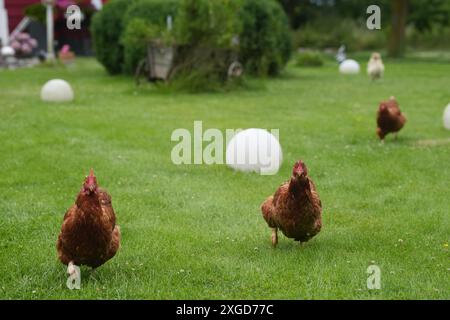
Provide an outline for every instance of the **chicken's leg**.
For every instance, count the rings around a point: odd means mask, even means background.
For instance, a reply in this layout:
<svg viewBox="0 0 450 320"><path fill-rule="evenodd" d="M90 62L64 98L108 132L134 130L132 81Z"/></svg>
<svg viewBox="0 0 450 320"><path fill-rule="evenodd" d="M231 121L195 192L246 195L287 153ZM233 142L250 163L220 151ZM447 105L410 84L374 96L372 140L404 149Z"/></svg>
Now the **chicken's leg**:
<svg viewBox="0 0 450 320"><path fill-rule="evenodd" d="M276 228L272 228L272 233L271 237L272 241L272 246L275 247L277 246L278 240L278 229Z"/></svg>

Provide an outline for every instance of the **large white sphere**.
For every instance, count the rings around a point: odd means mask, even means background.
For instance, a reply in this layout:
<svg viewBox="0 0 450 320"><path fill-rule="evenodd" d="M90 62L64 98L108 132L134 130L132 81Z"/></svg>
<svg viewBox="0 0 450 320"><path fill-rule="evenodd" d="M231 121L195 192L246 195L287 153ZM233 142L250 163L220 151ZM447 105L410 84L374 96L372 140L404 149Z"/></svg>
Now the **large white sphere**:
<svg viewBox="0 0 450 320"><path fill-rule="evenodd" d="M443 121L444 123L444 127L449 130L450 130L450 103L449 103L446 108L444 112Z"/></svg>
<svg viewBox="0 0 450 320"><path fill-rule="evenodd" d="M226 151L226 164L230 167L235 170L246 172L256 172L265 175L272 175L277 173L282 163L282 152L281 147L277 138L266 130L253 128L251 129L243 130L235 135L228 144Z"/></svg>
<svg viewBox="0 0 450 320"><path fill-rule="evenodd" d="M356 61L352 59L346 59L348 60L344 60L339 66L339 70L341 74L358 74L360 71L360 67L357 61Z"/></svg>
<svg viewBox="0 0 450 320"><path fill-rule="evenodd" d="M6 46L1 49L1 55L6 57L10 56L14 56L15 55L15 51L12 47L8 46Z"/></svg>
<svg viewBox="0 0 450 320"><path fill-rule="evenodd" d="M69 83L64 80L58 79L54 79L47 82L43 87L41 91L41 100L49 102L61 102L72 101L74 98L74 93Z"/></svg>

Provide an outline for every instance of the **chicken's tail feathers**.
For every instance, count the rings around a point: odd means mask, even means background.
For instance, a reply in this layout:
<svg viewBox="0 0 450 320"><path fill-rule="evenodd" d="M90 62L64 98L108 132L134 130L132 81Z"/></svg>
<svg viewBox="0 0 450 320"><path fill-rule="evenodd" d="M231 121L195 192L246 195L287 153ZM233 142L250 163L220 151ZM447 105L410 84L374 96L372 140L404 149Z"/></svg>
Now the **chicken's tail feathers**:
<svg viewBox="0 0 450 320"><path fill-rule="evenodd" d="M118 226L117 224L114 228L111 241L110 246L108 251L107 260L111 259L117 252L120 248L121 233L119 224Z"/></svg>
<svg viewBox="0 0 450 320"><path fill-rule="evenodd" d="M273 196L271 196L265 200L261 206L261 211L264 218L270 227L277 227L272 223L273 215Z"/></svg>
<svg viewBox="0 0 450 320"><path fill-rule="evenodd" d="M261 209L263 213L266 211L270 211L271 208L273 203L273 196L268 197L263 203L262 202Z"/></svg>
<svg viewBox="0 0 450 320"><path fill-rule="evenodd" d="M119 245L120 247L121 234L121 230L119 225L115 225L113 232L112 238L112 242L116 242L118 247Z"/></svg>

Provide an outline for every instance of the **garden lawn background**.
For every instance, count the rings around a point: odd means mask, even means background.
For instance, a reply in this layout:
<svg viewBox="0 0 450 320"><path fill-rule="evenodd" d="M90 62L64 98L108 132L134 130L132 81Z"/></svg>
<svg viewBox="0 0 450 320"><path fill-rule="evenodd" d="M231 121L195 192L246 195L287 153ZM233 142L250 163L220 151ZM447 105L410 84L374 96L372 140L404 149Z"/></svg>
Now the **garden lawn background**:
<svg viewBox="0 0 450 320"><path fill-rule="evenodd" d="M450 299L449 233L450 132L444 130L442 123L443 109L450 101L450 63L416 59L386 60L386 78L372 83L364 72L368 55L363 54L362 74L355 76L339 76L336 63L328 61L323 68L295 68L291 64L281 78L267 80L250 80L250 89L221 93L191 94L157 90L148 85L137 89L130 77L109 77L94 59L78 59L74 66L53 68L45 67L0 72L0 299L43 299L107 299L232 299L248 298L281 299L383 299ZM81 290L70 291L66 286L66 269L57 259L55 244L65 211L72 205L84 178L92 166L100 184L110 192L122 232L122 246L116 257L93 272L83 266ZM173 129L186 128L192 132L194 120L203 120L203 128L244 128L255 127L279 129L284 161L279 174L272 176L236 173L222 165L173 165L169 157L175 143L170 140ZM270 246L270 231L261 215L259 206L290 174L293 163L300 158L305 161L323 202L323 230L303 247L282 236L276 250ZM375 135L375 115L379 102L394 95L409 119L397 142L390 136L382 147ZM72 84L76 94L75 102L66 104L48 104L39 100L40 87L50 78L64 78ZM368 290L366 268L373 263L381 268L381 290Z"/></svg>

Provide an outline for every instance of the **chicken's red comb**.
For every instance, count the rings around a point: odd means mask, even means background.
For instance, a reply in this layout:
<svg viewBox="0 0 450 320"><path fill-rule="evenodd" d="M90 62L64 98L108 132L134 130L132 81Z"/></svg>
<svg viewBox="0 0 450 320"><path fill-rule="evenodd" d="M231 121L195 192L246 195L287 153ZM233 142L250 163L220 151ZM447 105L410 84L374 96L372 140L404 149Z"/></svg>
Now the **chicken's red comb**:
<svg viewBox="0 0 450 320"><path fill-rule="evenodd" d="M305 164L302 160L300 160L296 162L293 168L293 174L297 173L297 175L300 171L300 173L305 172L303 173L307 174L307 168Z"/></svg>
<svg viewBox="0 0 450 320"><path fill-rule="evenodd" d="M381 102L379 107L379 111L383 112L387 110L388 108L386 104L384 103L386 102Z"/></svg>
<svg viewBox="0 0 450 320"><path fill-rule="evenodd" d="M85 183L86 184L90 185L91 184L95 184L96 182L96 178L93 170L91 167L90 172L88 176L86 176Z"/></svg>

